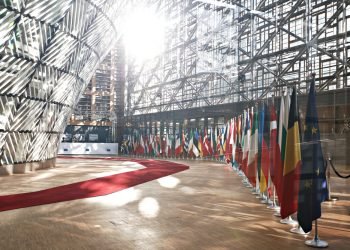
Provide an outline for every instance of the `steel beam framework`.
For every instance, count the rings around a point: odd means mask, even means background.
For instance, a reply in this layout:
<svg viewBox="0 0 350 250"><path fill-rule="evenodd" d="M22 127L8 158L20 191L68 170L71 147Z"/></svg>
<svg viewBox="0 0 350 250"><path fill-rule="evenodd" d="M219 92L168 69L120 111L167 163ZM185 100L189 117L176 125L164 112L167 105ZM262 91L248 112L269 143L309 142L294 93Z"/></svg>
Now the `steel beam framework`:
<svg viewBox="0 0 350 250"><path fill-rule="evenodd" d="M315 72L318 91L336 90L349 87L349 72L350 62L348 58L350 47L350 9L348 0L335 1L329 0L278 0L204 1L189 1L167 0L162 2L159 7L173 23L166 35L166 52L143 65L129 65L126 113L129 116L213 106L220 104L259 100L273 96L279 96L295 85L300 93L307 93L309 75Z"/></svg>

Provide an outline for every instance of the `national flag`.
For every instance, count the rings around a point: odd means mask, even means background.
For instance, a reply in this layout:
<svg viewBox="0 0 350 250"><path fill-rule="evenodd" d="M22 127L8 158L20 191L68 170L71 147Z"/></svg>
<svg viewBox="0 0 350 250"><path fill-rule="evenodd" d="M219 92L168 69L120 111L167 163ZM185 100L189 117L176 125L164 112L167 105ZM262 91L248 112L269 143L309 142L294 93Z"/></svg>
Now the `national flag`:
<svg viewBox="0 0 350 250"><path fill-rule="evenodd" d="M208 130L206 129L204 133L205 133L204 136L204 145L207 151L208 155L208 156L212 155L212 151L211 140L210 140L207 132Z"/></svg>
<svg viewBox="0 0 350 250"><path fill-rule="evenodd" d="M168 155L172 156L173 154L174 142L173 144L174 140L174 136L172 135L170 135L169 138L168 144L168 148L169 152Z"/></svg>
<svg viewBox="0 0 350 250"><path fill-rule="evenodd" d="M206 129L204 129L204 136L202 140L202 144L201 148L203 157L207 157L209 154L209 148L210 146L207 134Z"/></svg>
<svg viewBox="0 0 350 250"><path fill-rule="evenodd" d="M215 137L214 132L215 134L214 130L215 131L211 126L210 133L210 141L211 151L211 155L215 155L215 144L216 146L215 141Z"/></svg>
<svg viewBox="0 0 350 250"><path fill-rule="evenodd" d="M231 136L232 142L232 161L234 164L235 160L236 146L237 135L237 132L236 117L232 119L232 138Z"/></svg>
<svg viewBox="0 0 350 250"><path fill-rule="evenodd" d="M280 161L277 159L280 155L280 151L278 150L277 135L277 119L275 107L272 103L270 106L270 158L270 174L271 180L275 186L278 185L279 178L278 173L280 169Z"/></svg>
<svg viewBox="0 0 350 250"><path fill-rule="evenodd" d="M288 123L288 128L286 140L285 159L284 163L283 178L283 187L281 207L281 215L282 219L286 218L286 217L291 215L297 211L298 203L299 183L299 179L301 163L300 135L299 126L299 114L298 109L296 92L296 88L294 86L292 95Z"/></svg>
<svg viewBox="0 0 350 250"><path fill-rule="evenodd" d="M166 155L165 154L165 135L163 134L164 135L160 135L160 147L159 154L162 156Z"/></svg>
<svg viewBox="0 0 350 250"><path fill-rule="evenodd" d="M288 126L289 111L290 105L290 96L288 95L286 96L281 98L280 111L279 117L278 138L278 147L280 151L280 163L278 171L276 171L276 173L279 177L279 181L276 182L276 192L280 203L282 202L283 186L283 170L284 168L285 150L286 141ZM276 157L278 161L278 156L276 156Z"/></svg>
<svg viewBox="0 0 350 250"><path fill-rule="evenodd" d="M140 142L137 149L138 154L143 154L145 153L144 149L145 151L145 146L143 138L143 136L144 135L140 134Z"/></svg>
<svg viewBox="0 0 350 250"><path fill-rule="evenodd" d="M167 145L167 134L164 134L163 137L162 144L162 148L163 156L167 156L168 152Z"/></svg>
<svg viewBox="0 0 350 250"><path fill-rule="evenodd" d="M244 172L247 177L248 175L248 156L250 144L250 136L251 132L250 121L249 108L245 113L245 118L243 144L243 153L242 166L243 172Z"/></svg>
<svg viewBox="0 0 350 250"><path fill-rule="evenodd" d="M149 149L148 144L148 138L146 135L144 138L144 154L148 154L149 153L148 150Z"/></svg>
<svg viewBox="0 0 350 250"><path fill-rule="evenodd" d="M218 128L217 133L217 147L216 145L217 156L221 156L223 155L222 140L222 129Z"/></svg>
<svg viewBox="0 0 350 250"><path fill-rule="evenodd" d="M167 157L171 156L172 152L172 141L171 136L170 138L168 134L166 134L165 139L166 137L165 146L166 144L165 148L165 152Z"/></svg>
<svg viewBox="0 0 350 250"><path fill-rule="evenodd" d="M226 144L228 131L228 127L227 122L223 128L223 130L221 139L222 143L221 141L222 151L222 155L224 155L226 151Z"/></svg>
<svg viewBox="0 0 350 250"><path fill-rule="evenodd" d="M302 144L302 164L300 174L300 181L298 203L298 211L297 216L299 224L306 233L312 230L312 221L321 217L321 203L327 199L328 195L325 164L320 139L320 132L318 122L318 118L316 106L315 85L315 80L313 79L311 83L307 107L304 129L304 140Z"/></svg>
<svg viewBox="0 0 350 250"><path fill-rule="evenodd" d="M241 129L242 119L241 114L237 119L237 132L236 149L235 156L235 160L240 166L242 163L242 156L241 139L242 139L241 134Z"/></svg>
<svg viewBox="0 0 350 250"><path fill-rule="evenodd" d="M138 142L137 135L136 133L133 137L133 145L132 143L133 147L133 154L137 154L137 150L139 143Z"/></svg>
<svg viewBox="0 0 350 250"><path fill-rule="evenodd" d="M193 154L192 150L193 148L193 133L192 128L190 132L190 133L188 149L188 154L190 157L192 153Z"/></svg>
<svg viewBox="0 0 350 250"><path fill-rule="evenodd" d="M259 113L258 124L258 153L257 166L257 170L259 182L259 186L260 192L264 192L266 189L266 181L265 177L262 174L262 148L263 134L264 130L265 114L264 105L261 105Z"/></svg>
<svg viewBox="0 0 350 250"><path fill-rule="evenodd" d="M153 146L152 144L153 152L154 156L157 156L158 154L158 146L157 142L158 138L157 140L158 136L156 135L154 135L153 140Z"/></svg>
<svg viewBox="0 0 350 250"><path fill-rule="evenodd" d="M269 174L270 168L270 151L269 147L270 143L270 116L268 107L265 103L264 108L264 122L262 138L261 145L261 165L260 186L260 191L263 192L267 191L269 181L269 177L270 173Z"/></svg>
<svg viewBox="0 0 350 250"><path fill-rule="evenodd" d="M251 184L254 186L256 185L256 177L257 167L258 147L258 113L259 112L255 111L253 117L252 127L251 134L251 139L249 151L248 156L248 176L247 176Z"/></svg>
<svg viewBox="0 0 350 250"><path fill-rule="evenodd" d="M176 135L175 151L175 156L180 156L182 153L183 152L182 147L181 139L179 134Z"/></svg>
<svg viewBox="0 0 350 250"><path fill-rule="evenodd" d="M157 156L160 156L162 153L162 145L161 147L162 141L162 137L159 135L157 135L156 140L156 152Z"/></svg>
<svg viewBox="0 0 350 250"><path fill-rule="evenodd" d="M205 156L203 154L203 146L204 148L203 141L201 135L201 133L199 133L198 138L198 149L200 157L201 157Z"/></svg>
<svg viewBox="0 0 350 250"><path fill-rule="evenodd" d="M189 151L189 135L187 130L185 133L184 131L184 143L183 141L184 145L184 150L187 154Z"/></svg>
<svg viewBox="0 0 350 250"><path fill-rule="evenodd" d="M149 136L148 146L148 150L149 154L154 156L153 143L153 136L151 133Z"/></svg>
<svg viewBox="0 0 350 250"><path fill-rule="evenodd" d="M217 154L217 144L218 136L217 132L218 130L216 125L214 128L212 128L213 137L212 146L213 150L213 154L216 159L218 159Z"/></svg>
<svg viewBox="0 0 350 250"><path fill-rule="evenodd" d="M123 140L122 144L122 148L121 148L123 153L126 154L128 154L128 140L126 139L124 140Z"/></svg>
<svg viewBox="0 0 350 250"><path fill-rule="evenodd" d="M233 142L231 138L232 136L232 131L231 120L229 120L227 124L227 130L226 147L225 153L226 163L231 163L232 159L232 144Z"/></svg>
<svg viewBox="0 0 350 250"><path fill-rule="evenodd" d="M181 138L181 142L183 151L184 153L184 149L186 138L185 131L183 130L182 129Z"/></svg>
<svg viewBox="0 0 350 250"><path fill-rule="evenodd" d="M200 154L198 146L198 142L199 136L197 130L194 132L193 139L193 144L192 151L195 156L198 157L200 156Z"/></svg>
<svg viewBox="0 0 350 250"><path fill-rule="evenodd" d="M127 154L130 154L132 151L132 139L131 135L128 135L127 140Z"/></svg>

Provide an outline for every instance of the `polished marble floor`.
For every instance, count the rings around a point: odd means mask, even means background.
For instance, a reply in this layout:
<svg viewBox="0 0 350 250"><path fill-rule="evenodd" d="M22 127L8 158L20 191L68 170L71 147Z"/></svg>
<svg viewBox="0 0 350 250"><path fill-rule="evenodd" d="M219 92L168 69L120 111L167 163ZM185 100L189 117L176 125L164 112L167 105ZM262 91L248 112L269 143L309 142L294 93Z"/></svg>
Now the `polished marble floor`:
<svg viewBox="0 0 350 250"><path fill-rule="evenodd" d="M311 249L304 245L305 237L289 233L290 226L279 223L279 219L242 185L240 177L224 163L194 160L196 161L178 161L190 166L189 170L129 188L111 195L1 212L0 217L0 249L122 249L232 249ZM35 191L60 185L143 168L140 164L127 161L123 162L113 162L100 159L91 160L75 159L58 159L56 168L29 174L0 177L0 195ZM330 249L350 249L350 181L332 177L333 194L337 195L341 200L331 203L324 203L322 217L319 221L319 233L321 238L328 241Z"/></svg>

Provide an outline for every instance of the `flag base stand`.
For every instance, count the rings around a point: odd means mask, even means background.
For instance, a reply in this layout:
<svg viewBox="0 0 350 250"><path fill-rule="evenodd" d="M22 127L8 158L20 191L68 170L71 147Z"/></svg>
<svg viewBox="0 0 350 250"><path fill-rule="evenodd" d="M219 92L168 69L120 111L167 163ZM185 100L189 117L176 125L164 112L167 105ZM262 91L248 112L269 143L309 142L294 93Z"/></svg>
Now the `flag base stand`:
<svg viewBox="0 0 350 250"><path fill-rule="evenodd" d="M267 200L263 200L259 203L266 204L267 204Z"/></svg>
<svg viewBox="0 0 350 250"><path fill-rule="evenodd" d="M297 227L293 227L295 228L290 229L290 232L301 235L307 235L311 233L309 232L307 233L306 234L300 226Z"/></svg>
<svg viewBox="0 0 350 250"><path fill-rule="evenodd" d="M249 182L248 180L243 180L242 183L243 183L245 187L250 188L252 188L252 186Z"/></svg>
<svg viewBox="0 0 350 250"><path fill-rule="evenodd" d="M271 201L268 197L266 204L270 205L267 207L272 206L273 206L273 201Z"/></svg>
<svg viewBox="0 0 350 250"><path fill-rule="evenodd" d="M252 193L254 195L259 195L260 192L255 190L253 190Z"/></svg>
<svg viewBox="0 0 350 250"><path fill-rule="evenodd" d="M328 243L325 241L320 240L318 236L318 229L317 220L315 220L315 234L314 239L305 241L305 244L308 246L316 248L324 248L328 247Z"/></svg>
<svg viewBox="0 0 350 250"><path fill-rule="evenodd" d="M314 239L305 241L305 244L308 246L316 248L324 248L328 247L328 243L325 241L319 239L315 237Z"/></svg>
<svg viewBox="0 0 350 250"><path fill-rule="evenodd" d="M290 217L292 216L288 216L287 218L283 219L280 220L280 223L285 224L292 225L296 225L297 223L298 222L294 220Z"/></svg>
<svg viewBox="0 0 350 250"><path fill-rule="evenodd" d="M328 198L326 198L328 199L324 201L326 202L332 202L340 200L339 199L339 197L330 196L332 197Z"/></svg>
<svg viewBox="0 0 350 250"><path fill-rule="evenodd" d="M266 204L267 204L268 200L268 197L263 194L259 197L261 198L261 202L259 203Z"/></svg>
<svg viewBox="0 0 350 250"><path fill-rule="evenodd" d="M252 188L252 194L255 195L259 195L260 193L256 188Z"/></svg>

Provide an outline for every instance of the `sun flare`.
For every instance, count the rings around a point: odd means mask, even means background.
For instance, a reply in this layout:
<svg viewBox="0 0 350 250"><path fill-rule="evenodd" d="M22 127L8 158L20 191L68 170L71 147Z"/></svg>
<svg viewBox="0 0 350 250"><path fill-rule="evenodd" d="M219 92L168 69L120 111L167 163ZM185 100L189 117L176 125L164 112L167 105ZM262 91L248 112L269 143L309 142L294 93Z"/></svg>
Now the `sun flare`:
<svg viewBox="0 0 350 250"><path fill-rule="evenodd" d="M127 16L123 30L124 37L123 37L126 50L128 55L138 61L145 61L154 57L162 53L164 49L164 35L165 30L166 22L165 18L159 14L158 15L154 9L143 7L145 8L139 8L134 10Z"/></svg>

